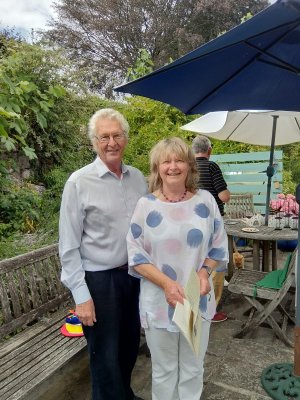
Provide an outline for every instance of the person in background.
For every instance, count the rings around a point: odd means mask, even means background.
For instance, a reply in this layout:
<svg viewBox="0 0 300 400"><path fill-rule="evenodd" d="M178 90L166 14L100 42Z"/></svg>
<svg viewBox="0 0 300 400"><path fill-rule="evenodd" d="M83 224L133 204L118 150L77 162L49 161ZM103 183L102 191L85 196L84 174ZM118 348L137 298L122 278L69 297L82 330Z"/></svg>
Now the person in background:
<svg viewBox="0 0 300 400"><path fill-rule="evenodd" d="M88 133L94 150L97 154L95 161L73 173L66 182L62 197L59 228L59 250L62 267L61 280L71 290L76 306L76 313L82 323L89 351L92 383L93 400L130 400L137 399L130 386L131 374L138 354L140 334L140 325L138 305L139 291L139 280L128 274L128 262L126 238L132 214L139 198L148 191L145 179L141 172L135 168L123 164L122 158L128 140L129 126L122 114L110 108L97 111L89 120Z"/></svg>
<svg viewBox="0 0 300 400"><path fill-rule="evenodd" d="M203 363L209 339L210 321L216 311L214 292L211 288L211 272L219 265L228 264L228 245L222 217L213 196L206 190L197 190L198 175L194 156L188 145L178 138L168 138L156 144L150 154L150 167L149 188L152 193L141 198L138 202L131 221L130 230L127 236L129 263L129 273L141 279L140 310L141 321L151 355L152 367L152 400L199 400L202 392L203 384ZM172 321L175 306L177 302L183 303L184 288L192 269L196 270L199 280L200 301L199 308L202 319L200 350L198 357L193 351L184 336Z"/></svg>
<svg viewBox="0 0 300 400"><path fill-rule="evenodd" d="M228 189L222 173L219 166L214 162L209 160L212 150L212 145L209 139L205 136L197 135L192 142L192 150L195 156L199 175L198 187L209 191L214 197L218 205L221 215L224 216L224 203L227 203L230 199L230 192ZM212 274L217 307L222 296L224 285L226 268L218 268ZM227 320L227 315L223 312L217 312L211 322L221 322Z"/></svg>

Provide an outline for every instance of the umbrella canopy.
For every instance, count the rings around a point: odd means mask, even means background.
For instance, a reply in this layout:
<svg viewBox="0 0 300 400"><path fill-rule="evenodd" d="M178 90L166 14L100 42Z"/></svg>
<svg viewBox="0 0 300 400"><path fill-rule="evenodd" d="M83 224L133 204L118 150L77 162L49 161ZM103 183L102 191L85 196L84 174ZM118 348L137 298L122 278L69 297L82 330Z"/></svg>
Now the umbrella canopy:
<svg viewBox="0 0 300 400"><path fill-rule="evenodd" d="M273 111L242 110L227 112L228 111L212 112L207 114L181 127L182 129L199 133L214 138L221 140L230 140L258 145L264 145L271 146L269 166L267 169L268 182L267 187L265 222L266 226L268 222L271 182L274 173L273 162L275 145L282 145L296 142L300 142L300 112Z"/></svg>
<svg viewBox="0 0 300 400"><path fill-rule="evenodd" d="M178 108L187 114L205 113L211 111L248 109L300 111L300 80L299 76L300 66L300 0L279 0L242 24L164 67L139 79L115 88L119 92L129 93L143 96L162 101Z"/></svg>
<svg viewBox="0 0 300 400"><path fill-rule="evenodd" d="M207 114L181 127L181 129L199 133L209 137L221 140L229 140L256 145L270 146L272 140L273 116L278 116L275 139L274 145L283 145L296 142L300 142L300 112L276 111L241 110L228 112L227 111L213 112Z"/></svg>

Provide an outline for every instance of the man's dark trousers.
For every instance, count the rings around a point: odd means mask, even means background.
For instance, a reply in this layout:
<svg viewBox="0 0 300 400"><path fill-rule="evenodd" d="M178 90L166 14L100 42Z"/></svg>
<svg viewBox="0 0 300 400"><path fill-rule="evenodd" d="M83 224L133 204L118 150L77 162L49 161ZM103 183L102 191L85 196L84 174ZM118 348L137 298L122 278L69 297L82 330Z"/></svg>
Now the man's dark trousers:
<svg viewBox="0 0 300 400"><path fill-rule="evenodd" d="M138 354L140 335L139 303L139 290L140 284L139 280L129 275L127 270L123 268L115 268L111 270L95 272L86 272L85 278L95 305L96 317L97 321L93 327L84 327L84 333L87 340L90 359L90 365L92 380L93 400L131 400L135 397L130 386L131 374Z"/></svg>

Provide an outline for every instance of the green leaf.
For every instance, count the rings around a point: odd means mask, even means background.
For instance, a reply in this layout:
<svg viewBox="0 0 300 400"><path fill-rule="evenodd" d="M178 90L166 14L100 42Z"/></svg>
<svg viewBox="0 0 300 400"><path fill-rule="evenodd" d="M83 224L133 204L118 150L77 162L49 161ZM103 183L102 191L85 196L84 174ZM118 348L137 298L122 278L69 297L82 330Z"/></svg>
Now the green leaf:
<svg viewBox="0 0 300 400"><path fill-rule="evenodd" d="M60 85L56 85L54 86L50 86L48 90L48 92L58 98L61 97L62 97L66 94L66 90L61 86Z"/></svg>
<svg viewBox="0 0 300 400"><path fill-rule="evenodd" d="M7 118L11 118L18 117L18 113L17 115L16 113L12 111L8 111L4 109L4 108L0 106L0 115L2 115L6 117Z"/></svg>
<svg viewBox="0 0 300 400"><path fill-rule="evenodd" d="M10 89L10 91L14 91L15 90L15 86L11 80L7 75L3 73L0 77L1 77L4 83L6 83L6 84Z"/></svg>
<svg viewBox="0 0 300 400"><path fill-rule="evenodd" d="M40 101L40 103L39 103L42 110L46 112L49 112L49 108L48 104L44 101Z"/></svg>
<svg viewBox="0 0 300 400"><path fill-rule="evenodd" d="M12 102L10 103L12 108L16 113L21 114L21 109L19 105L15 103Z"/></svg>
<svg viewBox="0 0 300 400"><path fill-rule="evenodd" d="M33 159L37 159L37 156L34 150L34 149L31 148L27 146L25 147L22 148L22 149L25 154L28 158L32 160Z"/></svg>
<svg viewBox="0 0 300 400"><path fill-rule="evenodd" d="M24 138L23 137L18 135L14 135L14 136L22 145L27 147L27 145Z"/></svg>
<svg viewBox="0 0 300 400"><path fill-rule="evenodd" d="M36 116L38 124L42 127L40 128L46 128L47 126L47 121L43 114L39 113L36 113Z"/></svg>
<svg viewBox="0 0 300 400"><path fill-rule="evenodd" d="M9 124L9 126L11 129L15 129L21 136L23 132L18 120L14 121Z"/></svg>
<svg viewBox="0 0 300 400"><path fill-rule="evenodd" d="M18 84L21 89L26 93L28 93L36 90L37 88L37 86L32 82L24 81L20 81Z"/></svg>
<svg viewBox="0 0 300 400"><path fill-rule="evenodd" d="M15 144L15 140L12 138L8 137L6 138L2 136L1 138L1 142L4 144L5 148L9 151L16 150Z"/></svg>
<svg viewBox="0 0 300 400"><path fill-rule="evenodd" d="M6 138L8 138L8 134L4 127L2 127L4 126L0 124L0 136L2 136Z"/></svg>

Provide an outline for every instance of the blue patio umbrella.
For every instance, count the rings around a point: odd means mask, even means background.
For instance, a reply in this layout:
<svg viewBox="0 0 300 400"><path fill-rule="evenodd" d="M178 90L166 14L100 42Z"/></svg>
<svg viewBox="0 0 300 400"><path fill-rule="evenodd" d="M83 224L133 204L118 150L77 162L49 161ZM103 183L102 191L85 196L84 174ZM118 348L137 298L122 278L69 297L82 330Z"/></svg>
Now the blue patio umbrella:
<svg viewBox="0 0 300 400"><path fill-rule="evenodd" d="M215 111L232 111L240 109L251 109L300 111L300 0L278 0L278 1L238 26L171 63L143 77L115 88L116 91L144 96L170 104L178 108L187 114L194 114Z"/></svg>

